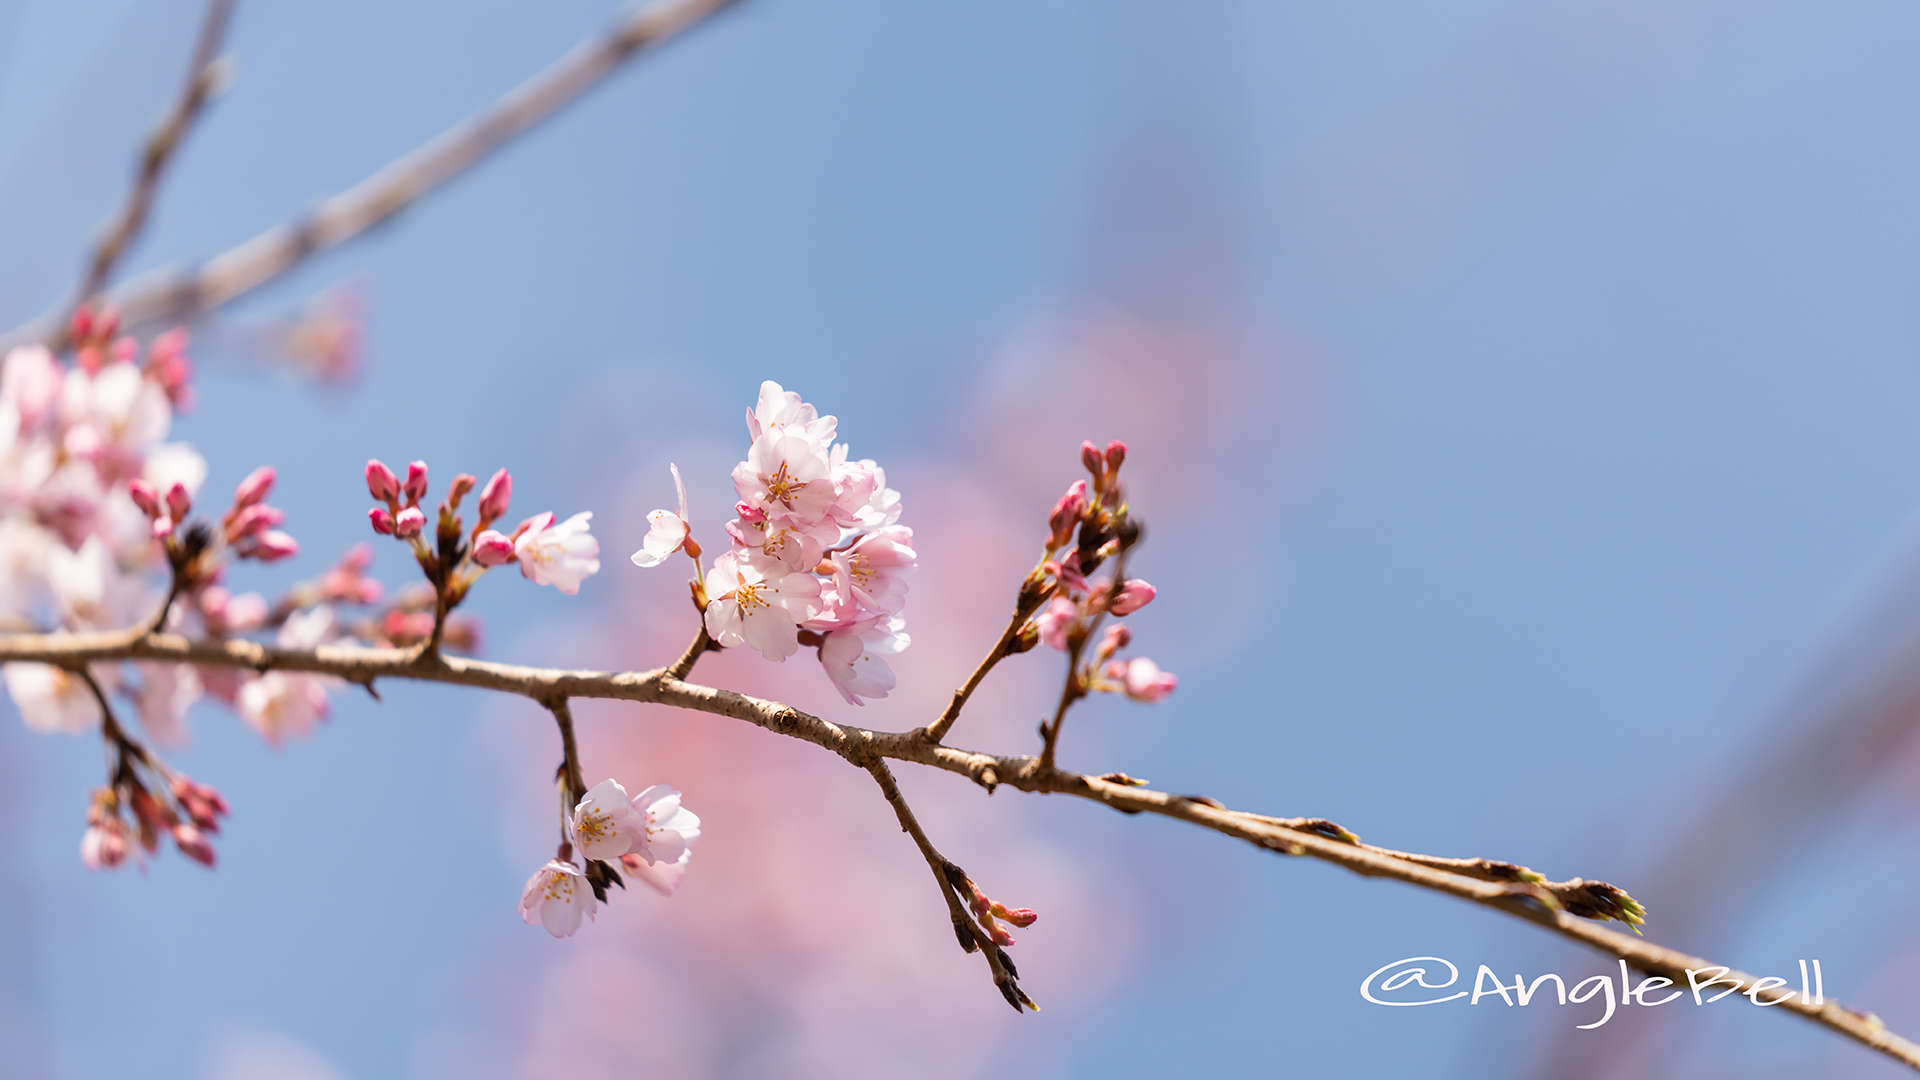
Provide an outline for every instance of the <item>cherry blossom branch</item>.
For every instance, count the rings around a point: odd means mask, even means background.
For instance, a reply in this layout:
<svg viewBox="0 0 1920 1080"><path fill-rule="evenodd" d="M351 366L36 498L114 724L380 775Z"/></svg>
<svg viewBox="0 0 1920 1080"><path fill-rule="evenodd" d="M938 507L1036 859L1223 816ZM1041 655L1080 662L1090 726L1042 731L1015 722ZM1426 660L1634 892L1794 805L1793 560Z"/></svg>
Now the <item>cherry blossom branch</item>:
<svg viewBox="0 0 1920 1080"><path fill-rule="evenodd" d="M960 897L962 891L970 897L978 892L962 868L940 854L932 844L907 803L884 759L875 758L867 766L895 811L903 830L912 837L932 871L939 889L947 904L955 935L964 952L983 952L997 989L1016 1011L1040 1008L1017 984L1018 971L1011 958L970 913Z"/></svg>
<svg viewBox="0 0 1920 1080"><path fill-rule="evenodd" d="M562 740L563 758L560 770L563 787L563 802L570 810L573 803L584 797L587 790L576 740L574 726L568 699L562 695L544 703L554 716Z"/></svg>
<svg viewBox="0 0 1920 1080"><path fill-rule="evenodd" d="M115 265L142 229L150 211L163 172L199 114L215 94L221 78L217 56L231 17L234 0L209 0L181 96L162 124L150 135L144 147L136 177L126 203L95 248L76 298L55 325L56 334L69 323L71 313L94 298L107 282Z"/></svg>
<svg viewBox="0 0 1920 1080"><path fill-rule="evenodd" d="M666 669L618 673L526 667L404 650L329 646L308 650L277 649L246 640L190 640L179 635L126 631L108 633L0 635L0 662L32 661L73 668L91 661L142 659L329 674L370 687L379 677L434 681L514 693L544 703L567 696L657 703L739 719L773 732L816 744L867 770L878 759L906 761L967 777L990 792L1002 784L1029 793L1074 795L1128 814L1151 813L1197 825L1277 853L1310 856L1368 877L1387 878L1462 899L1529 921L1652 975L1678 980L1721 965L1588 922L1565 897L1579 897L1586 882L1534 882L1489 860L1450 860L1393 853L1329 834L1322 819L1284 819L1234 811L1207 797L1156 792L1121 774L1098 777L1045 768L1036 757L993 755L938 745L918 732L880 732L833 723L787 705L677 679ZM1878 1019L1829 1001L1816 1006L1791 997L1778 1006L1920 1071L1920 1046L1888 1031ZM1729 968L1720 984L1750 989L1756 978Z"/></svg>
<svg viewBox="0 0 1920 1080"><path fill-rule="evenodd" d="M127 326L187 318L226 303L286 273L307 258L368 231L472 167L585 92L643 50L669 41L736 0L665 0L625 16L495 102L303 216L270 229L192 269L161 268L109 293L105 300L120 311ZM63 310L48 312L0 338L0 350L25 343L57 341L66 322Z"/></svg>

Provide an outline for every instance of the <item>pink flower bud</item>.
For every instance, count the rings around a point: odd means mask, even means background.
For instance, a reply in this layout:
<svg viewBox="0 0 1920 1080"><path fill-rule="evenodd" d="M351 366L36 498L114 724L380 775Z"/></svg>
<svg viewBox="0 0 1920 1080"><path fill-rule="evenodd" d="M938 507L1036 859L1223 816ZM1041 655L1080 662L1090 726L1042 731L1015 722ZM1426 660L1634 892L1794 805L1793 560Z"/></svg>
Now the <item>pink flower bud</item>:
<svg viewBox="0 0 1920 1080"><path fill-rule="evenodd" d="M89 338L94 326L94 314L90 306L83 305L75 310L72 316L69 327L69 337L74 343L86 342Z"/></svg>
<svg viewBox="0 0 1920 1080"><path fill-rule="evenodd" d="M1129 579L1123 587L1113 596L1108 609L1116 616L1126 616L1145 606L1155 598L1156 590L1150 583L1140 579Z"/></svg>
<svg viewBox="0 0 1920 1080"><path fill-rule="evenodd" d="M1101 451L1090 441L1084 441L1081 450L1081 456L1084 467L1097 478L1104 472L1104 461Z"/></svg>
<svg viewBox="0 0 1920 1080"><path fill-rule="evenodd" d="M1149 703L1156 703L1162 700L1176 688L1178 680L1174 675L1161 671L1153 661L1142 656L1123 663L1117 661L1109 667L1107 674L1123 683L1126 695L1133 700Z"/></svg>
<svg viewBox="0 0 1920 1080"><path fill-rule="evenodd" d="M402 538L412 538L421 534L426 520L424 512L415 507L409 507L401 512L393 521L393 534Z"/></svg>
<svg viewBox="0 0 1920 1080"><path fill-rule="evenodd" d="M1118 439L1110 442L1105 452L1105 461L1109 471L1117 471L1125 459L1127 452L1127 446Z"/></svg>
<svg viewBox="0 0 1920 1080"><path fill-rule="evenodd" d="M506 469L502 468L491 477L482 491L478 509L481 521L484 525L502 517L507 511L512 491L512 478Z"/></svg>
<svg viewBox="0 0 1920 1080"><path fill-rule="evenodd" d="M375 507L368 511L371 526L379 535L392 535L395 528L395 522L392 514L385 507Z"/></svg>
<svg viewBox="0 0 1920 1080"><path fill-rule="evenodd" d="M299 549L298 542L287 533L279 531L267 531L255 537L249 555L263 562L273 562L296 555Z"/></svg>
<svg viewBox="0 0 1920 1080"><path fill-rule="evenodd" d="M1086 480L1076 480L1058 502L1049 517L1050 538L1048 546L1057 548L1071 542L1072 534L1084 515L1087 487Z"/></svg>
<svg viewBox="0 0 1920 1080"><path fill-rule="evenodd" d="M765 520L766 516L765 512L743 501L737 503L735 508L737 515L742 522L752 524Z"/></svg>
<svg viewBox="0 0 1920 1080"><path fill-rule="evenodd" d="M515 553L513 542L496 530L488 529L478 534L474 542L472 558L481 566L490 567L498 566L514 559Z"/></svg>
<svg viewBox="0 0 1920 1080"><path fill-rule="evenodd" d="M191 496L184 485L176 482L168 491L166 495L166 504L170 515L176 522L184 520L190 511L192 503Z"/></svg>
<svg viewBox="0 0 1920 1080"><path fill-rule="evenodd" d="M426 496L428 488L428 466L422 461L414 461L409 464L404 490L410 500L415 501Z"/></svg>
<svg viewBox="0 0 1920 1080"><path fill-rule="evenodd" d="M1014 946L1017 942L1004 928L996 923L989 923L989 935L995 944L1004 948Z"/></svg>
<svg viewBox="0 0 1920 1080"><path fill-rule="evenodd" d="M175 842L182 854L210 868L215 866L216 858L210 843L198 828L193 825L184 823L174 827L172 831Z"/></svg>
<svg viewBox="0 0 1920 1080"><path fill-rule="evenodd" d="M285 520L284 512L268 505L256 504L248 506L233 517L226 530L228 543L233 543L279 524Z"/></svg>
<svg viewBox="0 0 1920 1080"><path fill-rule="evenodd" d="M456 476L451 485L447 505L457 508L462 499L470 492L477 482L477 478L470 474L463 473Z"/></svg>
<svg viewBox="0 0 1920 1080"><path fill-rule="evenodd" d="M161 512L161 508L158 494L150 484L140 479L133 479L128 482L128 494L137 507L150 518L158 518Z"/></svg>
<svg viewBox="0 0 1920 1080"><path fill-rule="evenodd" d="M271 465L259 467L248 475L236 488L234 503L235 509L243 509L259 503L267 496L276 479L276 470Z"/></svg>
<svg viewBox="0 0 1920 1080"><path fill-rule="evenodd" d="M391 502L396 499L400 491L399 483L394 473L383 463L376 459L369 459L366 468L366 478L370 494L378 501Z"/></svg>
<svg viewBox="0 0 1920 1080"><path fill-rule="evenodd" d="M1107 651L1112 652L1130 645L1132 640L1132 633L1129 627L1122 625L1115 625L1108 628L1106 635L1108 646Z"/></svg>
<svg viewBox="0 0 1920 1080"><path fill-rule="evenodd" d="M991 909L993 915L1023 929L1032 925L1037 919L1037 913L1031 909L1008 909L995 902Z"/></svg>

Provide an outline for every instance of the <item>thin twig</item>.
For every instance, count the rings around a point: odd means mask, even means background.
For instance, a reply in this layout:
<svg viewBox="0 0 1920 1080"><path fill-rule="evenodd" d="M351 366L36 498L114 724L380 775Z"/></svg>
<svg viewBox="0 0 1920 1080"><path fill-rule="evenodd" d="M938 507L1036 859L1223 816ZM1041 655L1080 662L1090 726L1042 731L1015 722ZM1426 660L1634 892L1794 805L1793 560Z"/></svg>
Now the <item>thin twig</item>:
<svg viewBox="0 0 1920 1080"><path fill-rule="evenodd" d="M114 267L143 228L166 166L216 89L219 73L216 61L231 15L235 0L209 0L181 94L170 114L147 139L128 199L95 248L76 297L54 329L61 334L73 311L93 299L107 283Z"/></svg>
<svg viewBox="0 0 1920 1080"><path fill-rule="evenodd" d="M566 696L557 696L545 702L554 717L561 736L563 752L562 773L565 785L569 790L563 801L569 813L573 806L585 797L586 790L570 707Z"/></svg>
<svg viewBox="0 0 1920 1080"><path fill-rule="evenodd" d="M162 268L110 293L105 299L120 311L125 326L183 319L226 303L282 275L308 257L360 235L461 174L604 79L639 51L672 39L736 0L665 0L624 17L491 105L304 215L262 233L192 269ZM0 349L34 341L56 341L64 323L60 312L50 312L0 338Z"/></svg>
<svg viewBox="0 0 1920 1080"><path fill-rule="evenodd" d="M1226 809L1210 799L1178 795L1041 766L1036 757L992 755L929 743L912 732L881 732L840 725L777 702L673 679L666 669L620 673L523 667L449 656L423 656L411 650L325 646L312 650L286 650L242 640L192 640L176 635L137 632L0 636L0 662L34 661L72 668L88 661L147 659L266 670L280 669L330 674L361 683L376 678L409 678L515 693L543 703L562 697L598 698L657 703L739 719L776 733L814 743L865 769L877 758L911 762L969 778L985 788L1003 784L1025 792L1072 795L1130 814L1151 813L1191 823L1279 853L1310 856L1365 876L1387 878L1466 900L1527 920L1648 973L1678 980L1718 965L1590 922L1557 905L1551 891L1536 883L1490 881L1381 852L1307 828L1292 828L1275 819ZM1822 1006L1801 1003L1797 995L1777 1005L1920 1071L1920 1046L1890 1032L1876 1020L1829 1000ZM1724 976L1750 988L1754 977L1731 970Z"/></svg>
<svg viewBox="0 0 1920 1080"><path fill-rule="evenodd" d="M921 730L928 741L937 744L948 734L974 691L998 662L1013 654L1021 632L1036 610L1053 595L1058 585L1031 588L1024 585L1016 601L1016 608L1003 634L960 689L956 690L951 701L940 717Z"/></svg>
<svg viewBox="0 0 1920 1080"><path fill-rule="evenodd" d="M884 759L875 758L867 766L895 811L903 831L911 836L925 859L947 904L954 932L962 949L968 953L983 952L997 989L1017 1012L1028 1007L1039 1009L1017 984L1017 970L1002 950L971 915L958 896L959 883L967 880L964 870L940 854L919 824Z"/></svg>

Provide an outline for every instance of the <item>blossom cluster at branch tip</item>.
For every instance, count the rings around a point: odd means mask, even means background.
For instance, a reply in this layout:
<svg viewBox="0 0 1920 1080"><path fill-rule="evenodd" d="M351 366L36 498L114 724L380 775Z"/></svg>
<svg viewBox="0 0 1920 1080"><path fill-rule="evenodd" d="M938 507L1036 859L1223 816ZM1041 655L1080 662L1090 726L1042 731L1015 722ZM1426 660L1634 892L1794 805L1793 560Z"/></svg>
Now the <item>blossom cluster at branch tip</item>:
<svg viewBox="0 0 1920 1080"><path fill-rule="evenodd" d="M1015 939L1000 924L1000 920L1023 929L1032 925L1037 919L1037 913L1030 909L1009 909L987 897L978 887L969 881L970 891L969 906L982 929L986 931L993 942L1003 948L1016 945Z"/></svg>
<svg viewBox="0 0 1920 1080"><path fill-rule="evenodd" d="M814 647L832 685L850 705L887 696L896 680L884 658L909 645L903 614L909 576L917 562L911 529L897 524L901 514L900 493L886 486L885 471L872 459L851 460L846 443L837 442L837 421L770 380L745 416L750 442L746 458L734 468L735 517L725 524L730 546L701 571L701 546L692 538L684 484L676 465L671 467L679 500L679 512L662 509L648 514L650 529L631 561L642 567L657 566L681 550L693 558L699 575L694 582L708 635L721 647L750 646L770 660L784 661L804 645Z"/></svg>
<svg viewBox="0 0 1920 1080"><path fill-rule="evenodd" d="M667 785L654 785L629 798L623 786L609 778L592 787L576 806L565 825L568 838L555 858L533 874L523 889L519 910L524 923L542 925L555 937L572 936L596 911L596 895L605 898L601 874L618 885L620 877L610 864L615 863L663 895L672 896L684 875L701 828L699 818L681 805L681 792Z"/></svg>

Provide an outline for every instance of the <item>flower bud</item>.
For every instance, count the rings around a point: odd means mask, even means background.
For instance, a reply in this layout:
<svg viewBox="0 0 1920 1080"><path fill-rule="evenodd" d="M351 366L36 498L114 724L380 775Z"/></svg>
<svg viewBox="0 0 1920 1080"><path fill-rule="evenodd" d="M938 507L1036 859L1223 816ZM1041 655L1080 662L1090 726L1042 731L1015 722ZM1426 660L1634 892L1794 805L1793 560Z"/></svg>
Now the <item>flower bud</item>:
<svg viewBox="0 0 1920 1080"><path fill-rule="evenodd" d="M416 507L409 507L401 512L393 521L393 534L402 538L411 538L419 536L425 525L425 514Z"/></svg>
<svg viewBox="0 0 1920 1080"><path fill-rule="evenodd" d="M1080 521L1084 513L1086 500L1087 484L1085 480L1076 480L1058 502L1049 517L1049 547L1061 547L1071 542L1073 531Z"/></svg>
<svg viewBox="0 0 1920 1080"><path fill-rule="evenodd" d="M216 859L210 843L196 826L184 823L174 827L172 831L175 842L182 854L210 868L214 867Z"/></svg>
<svg viewBox="0 0 1920 1080"><path fill-rule="evenodd" d="M502 517L506 513L512 493L512 478L506 469L502 468L491 477L482 491L478 509L480 520L483 526Z"/></svg>
<svg viewBox="0 0 1920 1080"><path fill-rule="evenodd" d="M992 906L990 910L993 915L1015 926L1023 929L1032 925L1037 919L1037 913L1031 909L1008 909L996 902Z"/></svg>
<svg viewBox="0 0 1920 1080"><path fill-rule="evenodd" d="M235 508L245 508L260 503L268 494L276 479L276 470L271 465L259 467L248 475L236 488L234 503Z"/></svg>
<svg viewBox="0 0 1920 1080"><path fill-rule="evenodd" d="M366 478L370 493L377 501L392 502L397 498L400 488L398 480L393 472L383 463L376 459L369 459L366 468Z"/></svg>
<svg viewBox="0 0 1920 1080"><path fill-rule="evenodd" d="M128 494L137 507L150 518L158 518L162 512L158 494L150 484L141 479L133 479L128 482Z"/></svg>
<svg viewBox="0 0 1920 1080"><path fill-rule="evenodd" d="M1108 609L1116 616L1127 616L1145 606L1155 598L1156 590L1150 583L1140 579L1129 579L1121 589L1113 595Z"/></svg>
<svg viewBox="0 0 1920 1080"><path fill-rule="evenodd" d="M489 567L498 566L514 559L515 553L514 545L506 536L495 530L485 529L475 538L472 556L475 562L482 566Z"/></svg>
<svg viewBox="0 0 1920 1080"><path fill-rule="evenodd" d="M191 509L192 501L191 496L183 484L176 482L168 491L166 495L166 504L170 515L176 522L184 520L187 516Z"/></svg>
<svg viewBox="0 0 1920 1080"><path fill-rule="evenodd" d="M456 476L451 485L447 505L453 509L457 509L460 503L477 483L477 478L470 474L463 473Z"/></svg>
<svg viewBox="0 0 1920 1080"><path fill-rule="evenodd" d="M268 505L255 504L248 506L233 517L226 530L228 543L233 543L279 524L285 520L285 512Z"/></svg>
<svg viewBox="0 0 1920 1080"><path fill-rule="evenodd" d="M296 555L299 549L298 542L287 533L280 531L267 531L256 536L249 555L263 562L273 562Z"/></svg>
<svg viewBox="0 0 1920 1080"><path fill-rule="evenodd" d="M1105 452L1105 459L1108 470L1114 472L1118 470L1125 459L1127 452L1127 446L1118 439L1110 442Z"/></svg>
<svg viewBox="0 0 1920 1080"><path fill-rule="evenodd" d="M82 305L75 310L71 318L69 326L69 339L76 344L86 342L91 334L94 323L94 315L90 306Z"/></svg>
<svg viewBox="0 0 1920 1080"><path fill-rule="evenodd" d="M374 507L368 511L371 527L378 533L382 535L390 535L394 532L395 522L392 514L385 507Z"/></svg>
<svg viewBox="0 0 1920 1080"><path fill-rule="evenodd" d="M1101 451L1090 441L1083 441L1081 456L1083 466L1096 477L1101 476L1104 470L1104 461Z"/></svg>
<svg viewBox="0 0 1920 1080"><path fill-rule="evenodd" d="M426 495L428 488L428 467L422 460L409 463L404 490L410 501L417 501Z"/></svg>

